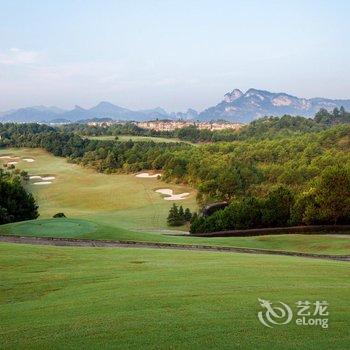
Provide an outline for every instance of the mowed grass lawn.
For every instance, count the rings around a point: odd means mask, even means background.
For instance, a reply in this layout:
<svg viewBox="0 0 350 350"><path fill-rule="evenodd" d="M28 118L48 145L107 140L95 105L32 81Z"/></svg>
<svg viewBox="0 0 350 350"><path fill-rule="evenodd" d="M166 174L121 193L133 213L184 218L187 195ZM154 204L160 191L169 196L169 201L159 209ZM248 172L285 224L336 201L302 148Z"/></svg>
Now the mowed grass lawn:
<svg viewBox="0 0 350 350"><path fill-rule="evenodd" d="M0 149L0 156L9 155L32 158L36 161L29 163L21 160L15 167L28 171L30 175L51 176L57 177L51 184L39 186L33 184L36 180L31 180L28 186L29 191L33 193L39 205L40 218L51 218L56 212L63 212L69 217L77 217L91 220L119 228L138 230L142 231L168 229L166 219L172 202L164 200L162 195L156 193L154 189L165 188L173 189L175 194L189 192L190 194L186 199L176 202L195 211L196 207L196 193L193 189L187 186L166 183L154 178L136 178L134 174L124 175L109 175L98 173L92 169L84 168L78 165L68 163L66 159L53 156L41 149L21 149ZM0 158L0 164L8 161Z"/></svg>
<svg viewBox="0 0 350 350"><path fill-rule="evenodd" d="M170 138L154 137L148 136L128 135L117 135L117 140L120 141L130 141L128 140L137 141L151 141L159 143L173 143L182 142L190 144L192 144L192 143L175 138ZM101 140L115 140L116 136L107 135L103 135L101 136L92 136L86 137L90 139Z"/></svg>
<svg viewBox="0 0 350 350"><path fill-rule="evenodd" d="M106 348L127 349L347 349L350 343L350 301L349 296L350 274L349 263L299 258L207 252L142 249L50 247L0 243L0 284L1 292L0 349L102 349ZM261 309L257 298L288 303L295 312L297 300L308 301L326 300L329 304L329 329L323 329L319 326L296 326L295 321L269 329L258 322L257 314Z"/></svg>
<svg viewBox="0 0 350 350"><path fill-rule="evenodd" d="M103 225L89 220L67 218L69 219L56 218L58 219L43 219L14 223L0 226L0 234L41 237L54 237L88 239L115 240L125 241L156 242L183 244L201 244L215 246L228 246L299 252L319 254L344 255L350 255L350 235L302 235L296 234L272 235L249 237L226 237L208 238L185 236L177 236L157 233L132 231L118 227Z"/></svg>

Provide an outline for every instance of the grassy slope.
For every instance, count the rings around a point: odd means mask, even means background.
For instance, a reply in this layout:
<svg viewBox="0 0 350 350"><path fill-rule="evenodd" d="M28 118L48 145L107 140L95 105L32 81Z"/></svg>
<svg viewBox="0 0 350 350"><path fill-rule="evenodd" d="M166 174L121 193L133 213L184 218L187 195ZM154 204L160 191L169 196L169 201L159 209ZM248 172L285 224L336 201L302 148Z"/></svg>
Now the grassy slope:
<svg viewBox="0 0 350 350"><path fill-rule="evenodd" d="M348 263L302 259L298 258L200 252L146 250L140 249L66 248L3 244L0 247L1 312L0 349L96 348L179 349L209 348L230 349L234 348L285 349L346 349L350 341L349 325L350 319L350 302L348 296L350 277ZM328 330L291 324L269 329L261 325L257 320L258 298L286 302L295 310L294 303L300 300L327 300L330 304L330 326Z"/></svg>
<svg viewBox="0 0 350 350"><path fill-rule="evenodd" d="M40 149L0 149L0 155L13 155L36 158L34 163L21 162L15 166L26 170L33 175L53 175L57 177L51 185L43 186L29 185L29 190L33 192L39 204L41 217L47 218L58 212L63 212L70 217L84 218L119 228L145 231L150 230L167 229L166 218L172 202L164 200L162 196L153 190L159 188L171 188L177 193L191 192L190 196L182 201L181 204L192 209L196 209L195 191L187 186L168 184L153 178L147 179L137 178L133 175L107 175L98 173L91 169L82 168L81 166L67 163L66 159L55 157ZM0 159L0 164L5 161Z"/></svg>
<svg viewBox="0 0 350 350"><path fill-rule="evenodd" d="M129 240L153 242L162 242L182 244L203 244L217 246L228 246L280 250L321 254L350 255L350 236L312 235L279 235L248 237L229 237L211 238L189 237L179 237L155 233L137 232L109 226L97 224L94 222L78 219L44 219L10 224L0 226L0 234L11 234L25 236L56 237L92 239L123 240Z"/></svg>

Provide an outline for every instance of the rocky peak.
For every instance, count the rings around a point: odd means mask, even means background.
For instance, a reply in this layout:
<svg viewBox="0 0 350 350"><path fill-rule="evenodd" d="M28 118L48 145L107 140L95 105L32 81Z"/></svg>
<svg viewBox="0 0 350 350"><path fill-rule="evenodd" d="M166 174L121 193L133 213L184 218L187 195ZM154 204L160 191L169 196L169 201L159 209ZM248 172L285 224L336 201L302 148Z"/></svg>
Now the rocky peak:
<svg viewBox="0 0 350 350"><path fill-rule="evenodd" d="M224 97L224 101L228 103L230 103L234 101L243 96L243 92L242 91L238 89L234 89L233 91L225 94Z"/></svg>
<svg viewBox="0 0 350 350"><path fill-rule="evenodd" d="M193 115L197 116L198 114L199 113L195 110L191 108L189 108L186 112L187 115Z"/></svg>

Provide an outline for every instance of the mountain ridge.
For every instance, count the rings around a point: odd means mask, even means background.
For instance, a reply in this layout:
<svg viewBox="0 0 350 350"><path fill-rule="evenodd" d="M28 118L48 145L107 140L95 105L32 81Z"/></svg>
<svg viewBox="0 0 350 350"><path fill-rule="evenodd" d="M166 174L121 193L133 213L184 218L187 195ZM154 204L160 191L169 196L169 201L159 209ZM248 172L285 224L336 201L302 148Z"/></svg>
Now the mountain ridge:
<svg viewBox="0 0 350 350"><path fill-rule="evenodd" d="M240 89L235 89L231 92L225 94L223 100L216 105L206 109L199 114L199 120L211 120L222 119L235 122L249 122L260 117L267 116L280 116L286 114L294 116L298 115L306 117L312 117L322 108L331 109L343 107L350 110L350 100L332 99L319 97L307 99L308 98L301 98L282 92L275 93L265 90L260 90L253 88L249 88L244 94Z"/></svg>
<svg viewBox="0 0 350 350"><path fill-rule="evenodd" d="M173 112L169 113L161 107L157 107L152 109L136 110L137 111L115 105L107 101L102 101L95 106L86 109L77 105L71 110L64 110L54 106L35 106L16 109L0 113L0 121L4 122L8 121L19 122L49 122L57 120L67 120L73 122L98 118L110 118L114 120L135 121L142 121L154 119L178 119L207 121L220 119L240 123L247 123L260 117L267 116L280 116L285 114L296 115L307 117L313 117L318 110L322 108L329 110L343 106L345 109L350 110L350 99L332 99L319 97L311 98L300 98L284 92L273 92L251 88L244 92L237 88L223 95L223 99L217 104L206 109L199 113L195 110L190 108L185 112Z"/></svg>

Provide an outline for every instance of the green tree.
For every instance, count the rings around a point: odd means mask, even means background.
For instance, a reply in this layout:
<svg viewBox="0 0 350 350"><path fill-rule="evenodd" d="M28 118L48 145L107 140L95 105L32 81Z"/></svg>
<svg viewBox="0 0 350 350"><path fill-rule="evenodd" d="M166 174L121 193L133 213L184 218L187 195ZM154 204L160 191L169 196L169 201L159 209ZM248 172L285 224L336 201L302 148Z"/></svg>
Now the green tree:
<svg viewBox="0 0 350 350"><path fill-rule="evenodd" d="M180 205L178 211L178 215L179 219L184 221L184 210L182 206L183 205Z"/></svg>
<svg viewBox="0 0 350 350"><path fill-rule="evenodd" d="M292 192L288 188L283 186L279 186L279 187L270 191L264 205L264 208L262 212L262 216L263 226L266 227L286 226L290 224L292 208L294 204L294 198Z"/></svg>
<svg viewBox="0 0 350 350"><path fill-rule="evenodd" d="M192 217L192 216L191 212L189 208L186 208L184 214L184 219L186 222L190 222Z"/></svg>
<svg viewBox="0 0 350 350"><path fill-rule="evenodd" d="M167 219L167 222L169 226L181 226L183 223L183 218L182 220L179 214L179 210L178 206L174 203L170 209L169 212Z"/></svg>
<svg viewBox="0 0 350 350"><path fill-rule="evenodd" d="M39 215L37 210L38 208L32 195L26 191L22 185L18 176L0 171L0 224L11 222L21 221L25 220L36 219Z"/></svg>
<svg viewBox="0 0 350 350"><path fill-rule="evenodd" d="M335 166L325 169L316 184L316 201L319 206L320 216L326 220L336 224L340 221L350 221L350 168L342 166Z"/></svg>

